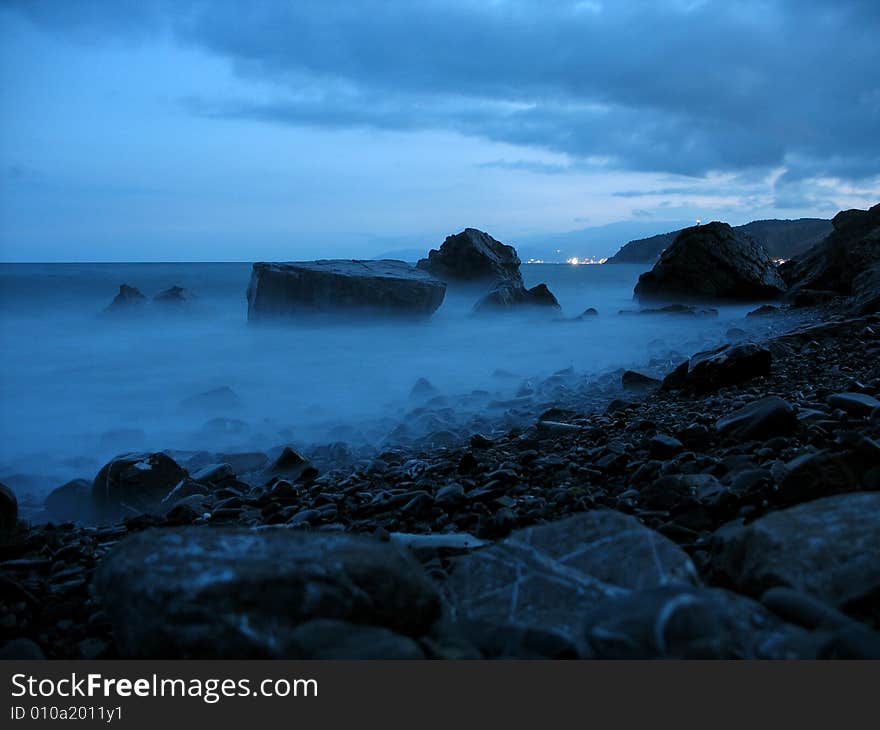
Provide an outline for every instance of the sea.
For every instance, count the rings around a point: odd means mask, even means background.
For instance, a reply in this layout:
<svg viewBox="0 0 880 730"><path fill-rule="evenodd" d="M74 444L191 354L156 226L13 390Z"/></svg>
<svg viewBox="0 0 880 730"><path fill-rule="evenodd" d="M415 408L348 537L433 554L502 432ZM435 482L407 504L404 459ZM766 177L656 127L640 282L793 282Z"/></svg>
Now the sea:
<svg viewBox="0 0 880 730"><path fill-rule="evenodd" d="M422 321L335 317L262 325L247 322L246 292L251 270L250 263L0 264L0 480L37 498L71 478L92 478L102 465L119 453L151 450L266 451L286 444L303 448L326 442L348 441L379 446L412 407L412 386L423 377L441 394L455 395L487 390L495 397L512 397L526 378L542 378L567 367L584 376L642 366L659 352L689 354L722 343L729 327L748 327L747 306L722 306L713 318L618 314L638 307L631 298L642 265L525 264L522 269L527 286L545 282L563 306L559 317L527 315L474 316L471 311L480 291L450 288L442 307L431 317ZM114 317L101 315L123 282L139 288L148 298L176 284L196 294L195 305L177 313L150 306L143 317ZM217 403L210 396L193 408L193 396L217 390ZM589 306L598 310L598 316L576 319Z"/></svg>

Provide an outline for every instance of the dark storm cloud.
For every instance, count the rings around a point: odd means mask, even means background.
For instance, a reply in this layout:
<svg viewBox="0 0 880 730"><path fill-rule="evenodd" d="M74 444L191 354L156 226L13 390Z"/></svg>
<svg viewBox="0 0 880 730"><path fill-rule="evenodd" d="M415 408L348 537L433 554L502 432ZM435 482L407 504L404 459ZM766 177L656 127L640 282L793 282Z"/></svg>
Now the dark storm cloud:
<svg viewBox="0 0 880 730"><path fill-rule="evenodd" d="M710 171L739 171L786 166L777 188L797 187L798 181L827 175L856 181L880 173L880 77L877 72L880 5L876 0L813 0L605 2L571 2L540 0L411 2L400 0L263 2L177 1L135 2L20 0L5 3L39 24L93 39L99 34L138 34L160 30L230 61L240 76L271 84L257 99L189 99L190 107L202 114L325 127L364 127L395 130L442 129L569 154L577 164L700 175Z"/></svg>

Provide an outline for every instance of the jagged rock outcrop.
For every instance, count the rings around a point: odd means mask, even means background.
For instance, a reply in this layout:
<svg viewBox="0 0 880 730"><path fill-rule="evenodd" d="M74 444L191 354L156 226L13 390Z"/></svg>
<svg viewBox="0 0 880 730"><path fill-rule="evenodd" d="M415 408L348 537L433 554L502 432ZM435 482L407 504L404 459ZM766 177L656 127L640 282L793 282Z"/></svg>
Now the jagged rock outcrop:
<svg viewBox="0 0 880 730"><path fill-rule="evenodd" d="M520 268L520 260L515 249L511 246L501 243L488 234L473 228L467 228L459 234L448 236L439 250L433 249L429 252L428 257L419 261L417 267L432 274L443 281L505 281L522 283Z"/></svg>
<svg viewBox="0 0 880 730"><path fill-rule="evenodd" d="M811 218L792 220L760 220L734 227L734 230L748 234L764 246L773 259L789 259L804 252L827 236L833 229L831 222L825 219ZM681 230L630 241L613 256L608 259L606 263L653 264L667 247L671 245Z"/></svg>
<svg viewBox="0 0 880 730"><path fill-rule="evenodd" d="M748 301L775 298L784 292L785 284L765 248L750 236L733 230L727 223L713 222L683 230L653 268L641 276L635 289L635 297L641 301L680 299L702 300L713 299Z"/></svg>
<svg viewBox="0 0 880 730"><path fill-rule="evenodd" d="M853 297L853 307L859 315L880 311L880 203L865 211L856 209L839 212L832 221L834 230L828 237L801 256L780 267L780 274L790 287L788 296L795 297L804 292L832 292Z"/></svg>
<svg viewBox="0 0 880 730"><path fill-rule="evenodd" d="M308 262L278 263L254 263L248 294L248 319L252 321L276 318L287 318L302 314L353 311L389 315L428 316L442 304L445 294L446 284L424 271L400 261L319 260Z"/></svg>
<svg viewBox="0 0 880 730"><path fill-rule="evenodd" d="M104 311L106 313L112 313L126 311L141 310L148 300L139 289L125 284L121 284L118 293Z"/></svg>

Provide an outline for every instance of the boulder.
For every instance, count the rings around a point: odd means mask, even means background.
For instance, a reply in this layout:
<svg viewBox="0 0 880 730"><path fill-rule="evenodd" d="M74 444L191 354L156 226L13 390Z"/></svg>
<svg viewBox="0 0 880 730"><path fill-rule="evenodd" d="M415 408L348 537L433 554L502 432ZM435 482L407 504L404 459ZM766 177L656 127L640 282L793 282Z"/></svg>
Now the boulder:
<svg viewBox="0 0 880 730"><path fill-rule="evenodd" d="M677 303L651 308L643 308L636 310L620 310L618 314L625 315L670 315L705 318L717 317L719 313L717 309L713 308L700 308L690 305Z"/></svg>
<svg viewBox="0 0 880 730"><path fill-rule="evenodd" d="M86 524L94 524L96 517L94 503L92 497L92 482L84 479L75 479L55 489L47 495L44 501L44 508L50 520L56 522L66 522L71 521Z"/></svg>
<svg viewBox="0 0 880 730"><path fill-rule="evenodd" d="M757 300L777 297L785 291L785 285L765 248L748 234L733 230L727 223L713 222L708 224L684 229L664 252L652 270L641 275L635 289L635 297L641 301L688 298L688 299Z"/></svg>
<svg viewBox="0 0 880 730"><path fill-rule="evenodd" d="M586 640L595 658L620 659L776 659L797 658L808 634L804 630L784 622L756 601L722 589L681 586L664 586L635 592L603 602L587 616L585 623Z"/></svg>
<svg viewBox="0 0 880 730"><path fill-rule="evenodd" d="M509 624L551 632L567 638L580 640L584 614L606 599L627 595L630 591L670 584L690 584L696 582L695 569L686 553L665 537L643 526L633 517L609 510L595 510L550 523L519 530L494 545L455 559L446 586L454 613L459 620L488 622L499 625Z"/></svg>
<svg viewBox="0 0 880 730"><path fill-rule="evenodd" d="M661 385L661 381L657 379L636 371L626 370L621 377L621 385L625 390L636 391L644 391L656 388Z"/></svg>
<svg viewBox="0 0 880 730"><path fill-rule="evenodd" d="M772 358L769 348L753 343L726 345L711 351L696 354L688 361L683 362L663 380L663 389L690 389L700 392L707 392L731 385L735 385L770 373Z"/></svg>
<svg viewBox="0 0 880 730"><path fill-rule="evenodd" d="M482 313L523 308L544 309L550 311L560 311L560 305L555 297L545 284L539 284L530 289L526 289L521 282L514 282L506 281L498 284L476 303L473 312Z"/></svg>
<svg viewBox="0 0 880 730"><path fill-rule="evenodd" d="M181 287L175 285L155 295L153 299L154 303L165 306L174 307L184 307L190 305L195 301L196 297L193 293Z"/></svg>
<svg viewBox="0 0 880 730"><path fill-rule="evenodd" d="M187 477L187 472L170 457L162 452L152 453L132 453L118 456L103 467L95 478L92 487L92 497L96 510L102 519L114 519L141 513L159 512L162 500L180 481Z"/></svg>
<svg viewBox="0 0 880 730"><path fill-rule="evenodd" d="M719 419L716 423L716 429L723 435L739 440L755 440L790 435L797 429L798 421L794 408L785 400L776 396L770 396L755 401Z"/></svg>
<svg viewBox="0 0 880 730"><path fill-rule="evenodd" d="M844 392L830 395L827 400L830 406L841 409L850 415L861 418L866 418L870 416L874 409L880 407L880 400L872 396L866 394L853 392Z"/></svg>
<svg viewBox="0 0 880 730"><path fill-rule="evenodd" d="M473 228L467 228L459 234L448 236L438 250L432 249L426 259L419 260L417 267L432 274L444 281L474 282L479 281L507 281L522 284L520 269L520 260L515 249L511 246L499 242L488 234Z"/></svg>
<svg viewBox="0 0 880 730"><path fill-rule="evenodd" d="M147 300L140 290L126 284L121 284L118 293L104 311L108 313L139 310L146 304Z"/></svg>
<svg viewBox="0 0 880 730"><path fill-rule="evenodd" d="M782 310L778 307L771 305L763 305L747 313L746 317L751 317L770 316L779 314Z"/></svg>
<svg viewBox="0 0 880 730"><path fill-rule="evenodd" d="M390 315L426 316L433 313L443 302L446 285L426 272L400 261L321 260L309 262L283 263L255 263L247 293L248 307L248 319L252 321L276 318L287 318L302 314L348 311Z"/></svg>
<svg viewBox="0 0 880 730"><path fill-rule="evenodd" d="M828 497L770 513L747 525L730 525L722 528L714 535L711 562L714 572L741 592L758 597L771 587L782 586L803 592L856 617L880 623L880 493L854 493Z"/></svg>
<svg viewBox="0 0 880 730"><path fill-rule="evenodd" d="M314 651L328 657L334 642L322 631L323 638L312 643L299 628L316 619L342 621L366 627L380 627L404 636L420 637L440 615L441 601L436 588L418 563L391 544L347 534L313 533L285 528L252 530L216 527L148 529L120 542L99 566L93 583L112 624L121 655L136 658L290 658ZM378 638L393 640L389 632L360 637L375 649ZM353 650L348 632L340 636L341 655Z"/></svg>
<svg viewBox="0 0 880 730"><path fill-rule="evenodd" d="M4 540L10 536L16 528L18 516L18 504L16 496L11 489L0 482L0 541Z"/></svg>
<svg viewBox="0 0 880 730"><path fill-rule="evenodd" d="M779 504L793 504L836 494L868 489L867 481L870 470L880 463L880 444L866 436L852 435L833 447L799 455L785 465L785 472L775 494L775 501Z"/></svg>
<svg viewBox="0 0 880 730"><path fill-rule="evenodd" d="M876 312L880 306L880 203L867 210L849 210L840 212L832 219L833 231L823 240L798 257L780 267L780 273L794 293L805 290L829 291L853 297L853 307L861 314Z"/></svg>

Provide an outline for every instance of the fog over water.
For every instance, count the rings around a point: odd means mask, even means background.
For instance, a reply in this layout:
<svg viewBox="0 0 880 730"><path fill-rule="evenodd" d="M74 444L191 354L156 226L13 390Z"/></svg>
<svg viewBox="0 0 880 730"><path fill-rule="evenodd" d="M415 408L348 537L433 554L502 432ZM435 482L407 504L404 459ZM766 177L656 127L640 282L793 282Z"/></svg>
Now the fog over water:
<svg viewBox="0 0 880 730"><path fill-rule="evenodd" d="M245 295L251 264L217 264L29 264L0 266L0 479L39 494L73 477L92 478L101 465L118 453L133 450L267 450L286 443L301 447L333 441L380 445L414 405L408 396L417 379L426 378L443 394L452 396L482 389L497 397L513 397L525 377L541 377L570 366L583 375L642 365L661 351L676 350L686 355L723 341L731 322L744 327L743 314L752 307L723 307L718 318L618 316L619 309L633 308L632 288L643 266L523 265L526 285L546 282L560 301L567 322L529 316L472 317L470 311L480 292L449 289L444 305L426 321L370 321L343 317L267 326L248 324ZM200 297L194 309L180 313L153 311L137 318L98 316L124 281L150 297L175 284L194 291ZM182 400L222 386L230 388L241 401L186 408ZM600 316L578 321L570 320L588 307L598 308ZM498 378L497 368L521 377Z"/></svg>

